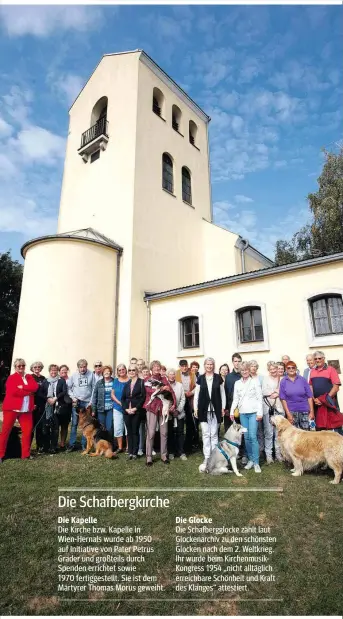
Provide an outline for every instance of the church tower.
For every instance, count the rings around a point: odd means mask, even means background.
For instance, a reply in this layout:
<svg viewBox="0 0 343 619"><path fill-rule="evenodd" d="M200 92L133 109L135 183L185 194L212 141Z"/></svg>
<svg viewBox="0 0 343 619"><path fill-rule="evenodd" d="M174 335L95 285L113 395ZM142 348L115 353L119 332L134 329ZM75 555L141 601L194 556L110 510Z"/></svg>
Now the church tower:
<svg viewBox="0 0 343 619"><path fill-rule="evenodd" d="M14 353L30 360L40 357L44 363L67 363L73 367L79 357L86 357L90 363L99 357L106 363L127 362L131 355L147 358L147 311L144 301L144 293L180 287L237 271L237 236L212 225L208 137L209 118L193 100L142 50L131 52L105 55L71 107L57 234L36 239L25 244L22 251L25 260L24 277ZM39 335L29 325L36 325L37 294L39 288ZM61 324L61 329L51 328L52 324Z"/></svg>

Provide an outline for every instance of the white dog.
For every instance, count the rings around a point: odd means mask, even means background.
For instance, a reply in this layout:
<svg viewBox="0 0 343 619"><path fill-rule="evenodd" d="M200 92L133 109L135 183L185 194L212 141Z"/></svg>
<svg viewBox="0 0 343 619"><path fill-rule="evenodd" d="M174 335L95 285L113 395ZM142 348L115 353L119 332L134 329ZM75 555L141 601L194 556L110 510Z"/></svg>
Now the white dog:
<svg viewBox="0 0 343 619"><path fill-rule="evenodd" d="M225 434L223 440L219 442L217 446L212 451L206 466L203 464L199 466L199 471L209 473L213 475L219 475L233 472L227 468L230 461L233 470L237 476L242 476L237 467L237 458L242 439L242 435L247 432L247 429L234 421Z"/></svg>
<svg viewBox="0 0 343 619"><path fill-rule="evenodd" d="M145 384L148 386L155 388L155 389L151 395L148 405L157 397L162 401L162 419L160 424L161 426L168 422L169 415L169 411L171 407L173 400L172 394L166 390L166 392L162 391L165 386L163 383L154 378L150 378Z"/></svg>

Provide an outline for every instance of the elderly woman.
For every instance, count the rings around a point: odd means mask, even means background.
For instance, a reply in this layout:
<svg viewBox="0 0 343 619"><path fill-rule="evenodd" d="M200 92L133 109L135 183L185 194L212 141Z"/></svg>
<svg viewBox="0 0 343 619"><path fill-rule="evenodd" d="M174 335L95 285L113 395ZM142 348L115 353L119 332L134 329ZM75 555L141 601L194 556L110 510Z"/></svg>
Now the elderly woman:
<svg viewBox="0 0 343 619"><path fill-rule="evenodd" d="M186 461L187 457L184 452L184 440L185 412L184 407L185 409L186 398L184 388L181 382L176 382L176 370L170 367L167 371L167 378L174 392L176 400L176 406L175 413L170 415L168 423L169 424L168 433L168 450L170 459L174 459L175 456L180 458L181 460Z"/></svg>
<svg viewBox="0 0 343 619"><path fill-rule="evenodd" d="M14 373L9 376L6 382L6 391L3 403L3 418L2 431L0 435L0 462L1 464L5 456L8 439L14 423L18 419L22 432L22 459L30 458L31 434L32 436L33 422L34 396L39 387L37 383L30 374L25 374L26 363L23 359L17 358L14 363Z"/></svg>
<svg viewBox="0 0 343 619"><path fill-rule="evenodd" d="M124 387L128 380L127 369L124 363L117 366L117 376L113 382L113 388L111 394L111 398L113 401L113 430L114 436L117 440L118 444L118 452L123 452L124 420L121 400Z"/></svg>
<svg viewBox="0 0 343 619"><path fill-rule="evenodd" d="M45 446L47 451L52 455L57 453L59 429L60 426L58 412L59 414L60 406L64 404L64 399L66 396L70 399L68 395L68 388L65 379L59 376L59 366L55 364L50 364L48 369L49 375L42 384L39 390L41 395L45 401L45 407L43 419L43 431L45 438Z"/></svg>
<svg viewBox="0 0 343 619"><path fill-rule="evenodd" d="M92 398L92 410L99 421L112 436L113 433L113 401L111 396L114 385L114 380L112 374L113 371L111 366L103 366L102 371L102 378L98 380L93 391Z"/></svg>
<svg viewBox="0 0 343 619"><path fill-rule="evenodd" d="M69 368L66 364L61 364L59 371L60 380L57 384L58 418L60 433L60 443L59 447L61 451L65 451L66 447L66 442L68 431L68 427L71 420L72 410L72 400L68 393L68 383L67 385ZM67 392L64 391L66 387ZM63 381L65 382L65 387L63 382Z"/></svg>
<svg viewBox="0 0 343 619"><path fill-rule="evenodd" d="M253 378L250 374L250 362L242 362L240 367L241 379L235 382L233 398L230 413L231 420L233 421L236 407L239 413L241 425L248 430L244 436L245 444L248 457L248 462L244 468L248 470L254 468L255 473L260 473L261 469L259 465L259 448L257 436L258 423L262 418L263 414L262 403L262 393L260 384L257 378Z"/></svg>
<svg viewBox="0 0 343 619"><path fill-rule="evenodd" d="M277 375L280 379L280 381L282 377L285 376L286 372L285 367L286 367L284 362L282 361L276 363L277 367Z"/></svg>
<svg viewBox="0 0 343 619"><path fill-rule="evenodd" d="M139 429L143 405L145 401L146 393L143 379L138 377L138 369L136 365L130 365L128 371L129 381L125 384L122 395L122 405L124 417L124 420L127 432L128 450L128 460L137 460L139 442Z"/></svg>
<svg viewBox="0 0 343 619"><path fill-rule="evenodd" d="M298 428L305 430L309 430L309 420L314 419L314 414L313 395L310 386L305 378L297 374L297 366L295 362L289 361L286 366L287 376L281 379L279 396L288 420Z"/></svg>
<svg viewBox="0 0 343 619"><path fill-rule="evenodd" d="M274 426L270 422L270 416L269 411L272 406L277 414L285 415L283 407L279 396L279 392L281 376L279 370L281 364L271 361L267 363L268 376L264 377L262 385L262 393L264 398L263 403L263 424L259 434L260 451L265 451L266 461L268 465L273 463L273 442L275 442L275 457L277 461L283 461Z"/></svg>
<svg viewBox="0 0 343 619"><path fill-rule="evenodd" d="M146 463L147 466L152 466L152 454L155 435L158 421L161 420L162 410L162 401L157 397L150 401L154 388L149 385L148 381L145 381L146 397L144 407L147 412ZM175 394L166 377L161 375L161 364L157 359L151 362L150 368L153 378L163 383L164 384L163 391L171 393L172 397L172 404L170 408L170 412L175 411L176 403ZM167 449L168 423L165 423L160 425L160 451L161 459L164 464L170 464Z"/></svg>
<svg viewBox="0 0 343 619"><path fill-rule="evenodd" d="M257 361L253 360L251 360L250 363L250 373L251 377L256 378L257 377L259 381L262 389L263 377L263 376L258 374L259 365L258 365Z"/></svg>
<svg viewBox="0 0 343 619"><path fill-rule="evenodd" d="M44 440L44 436L42 430L42 419L44 414L45 404L45 400L41 396L38 389L34 397L33 424L35 430L35 434L37 453L40 454L44 452L45 445ZM41 373L44 367L42 361L36 361L30 365L30 369L33 378L37 383L39 387L46 378ZM32 432L32 441L34 436L34 432Z"/></svg>

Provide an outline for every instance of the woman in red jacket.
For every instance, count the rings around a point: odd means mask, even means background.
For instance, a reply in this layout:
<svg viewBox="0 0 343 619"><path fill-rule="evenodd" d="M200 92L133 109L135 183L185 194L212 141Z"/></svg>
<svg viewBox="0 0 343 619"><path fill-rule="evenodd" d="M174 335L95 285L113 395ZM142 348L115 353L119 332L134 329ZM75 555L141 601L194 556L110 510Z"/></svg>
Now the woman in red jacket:
<svg viewBox="0 0 343 619"><path fill-rule="evenodd" d="M30 374L25 374L25 369L26 365L24 359L16 359L14 363L15 372L9 376L6 382L6 392L3 404L3 420L2 431L0 435L0 464L5 456L8 439L12 428L16 420L18 420L22 430L22 459L29 458L30 456L31 435L33 424L34 393L36 392L39 386Z"/></svg>

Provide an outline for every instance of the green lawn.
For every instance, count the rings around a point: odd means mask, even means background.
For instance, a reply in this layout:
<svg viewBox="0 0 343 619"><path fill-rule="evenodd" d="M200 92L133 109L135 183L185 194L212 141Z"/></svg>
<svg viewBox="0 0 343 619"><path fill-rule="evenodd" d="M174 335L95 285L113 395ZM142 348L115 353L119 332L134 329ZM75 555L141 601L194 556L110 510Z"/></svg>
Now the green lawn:
<svg viewBox="0 0 343 619"><path fill-rule="evenodd" d="M343 485L335 486L328 483L333 476L331 471L307 474L300 478L293 478L284 464L263 467L261 476L248 470L241 479L233 475L214 477L199 474L198 466L202 460L201 453L189 458L188 462L173 461L169 467L158 461L148 470L143 459L129 463L123 453L115 462L101 458L81 457L80 452L50 456L41 456L32 461L7 460L0 468L1 506L0 536L1 540L1 615L23 615L27 614L54 615L181 615L186 614L205 615L336 615L342 613L343 603L342 564L343 535L342 531ZM57 593L57 516L71 513L57 506L58 487L159 488L181 487L209 489L219 488L238 489L230 492L157 492L161 496L170 497L170 509L120 510L75 510L75 515L91 515L99 517L99 524L126 525L142 525L142 533L152 533L156 551L153 556L147 558L148 573L158 575L158 581L166 587L164 592L150 595L153 601L128 601L130 593L115 596L122 601L111 601L115 594L100 592L83 594L89 601L63 601L73 594ZM203 594L175 593L173 588L175 572L174 548L175 520L176 515L203 515L213 517L215 525L242 525L255 524L272 527L272 534L278 537L273 563L276 583L252 583L251 590L244 596L252 599L271 598L282 601L261 602L237 601L238 594ZM282 487L284 492L240 492L240 488L254 488ZM179 601L190 596L200 598L190 601ZM125 497L135 493L121 492L120 496Z"/></svg>

